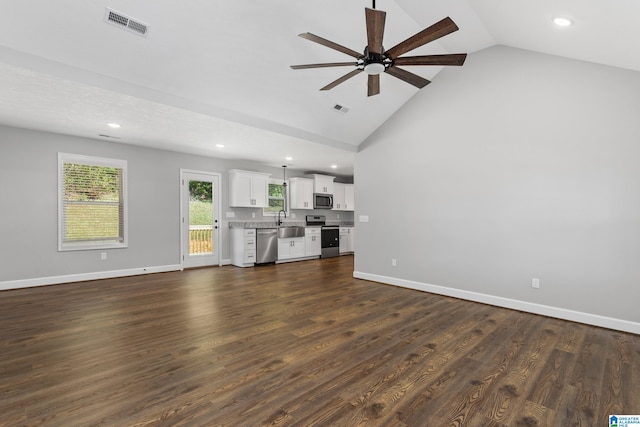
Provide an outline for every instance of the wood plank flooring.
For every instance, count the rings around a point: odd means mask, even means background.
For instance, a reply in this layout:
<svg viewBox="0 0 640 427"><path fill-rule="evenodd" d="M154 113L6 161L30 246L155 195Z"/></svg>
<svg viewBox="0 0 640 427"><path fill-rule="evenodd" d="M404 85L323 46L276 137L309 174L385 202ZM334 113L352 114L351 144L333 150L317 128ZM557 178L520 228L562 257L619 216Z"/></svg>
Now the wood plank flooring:
<svg viewBox="0 0 640 427"><path fill-rule="evenodd" d="M607 426L608 414L640 414L640 336L369 282L352 278L353 256L243 269L229 266L0 292L0 426L523 426Z"/></svg>

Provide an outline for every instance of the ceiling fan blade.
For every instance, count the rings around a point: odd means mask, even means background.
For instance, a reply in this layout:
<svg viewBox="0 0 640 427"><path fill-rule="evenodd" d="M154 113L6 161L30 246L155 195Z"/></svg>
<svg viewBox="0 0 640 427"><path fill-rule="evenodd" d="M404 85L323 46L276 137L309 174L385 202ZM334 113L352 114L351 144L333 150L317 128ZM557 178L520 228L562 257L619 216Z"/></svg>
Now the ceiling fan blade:
<svg viewBox="0 0 640 427"><path fill-rule="evenodd" d="M395 66L393 66L386 69L385 72L418 88L422 88L430 83L430 81L408 71L399 68Z"/></svg>
<svg viewBox="0 0 640 427"><path fill-rule="evenodd" d="M364 70L358 69L357 69L350 72L320 89L322 91L330 90L331 89L363 71Z"/></svg>
<svg viewBox="0 0 640 427"><path fill-rule="evenodd" d="M368 78L368 96L372 96L376 95L380 93L380 76L381 75L378 74L374 75L369 75Z"/></svg>
<svg viewBox="0 0 640 427"><path fill-rule="evenodd" d="M368 49L369 53L382 54L383 50L382 44L383 40L386 12L373 9L365 8L365 13L367 33Z"/></svg>
<svg viewBox="0 0 640 427"><path fill-rule="evenodd" d="M327 63L311 64L295 65L291 65L290 67L295 70L301 69L322 68L329 67L352 66L357 66L359 62L339 62L337 63Z"/></svg>
<svg viewBox="0 0 640 427"><path fill-rule="evenodd" d="M394 65L433 65L456 66L461 66L464 64L467 54L445 54L443 55L430 55L422 56L402 57L394 59Z"/></svg>
<svg viewBox="0 0 640 427"><path fill-rule="evenodd" d="M299 36L306 39L341 52L356 58L361 58L363 55L360 53L328 40L308 32L306 33L299 34Z"/></svg>
<svg viewBox="0 0 640 427"><path fill-rule="evenodd" d="M423 30L386 51L386 55L394 59L403 54L444 36L458 30L459 29L455 23L448 17Z"/></svg>

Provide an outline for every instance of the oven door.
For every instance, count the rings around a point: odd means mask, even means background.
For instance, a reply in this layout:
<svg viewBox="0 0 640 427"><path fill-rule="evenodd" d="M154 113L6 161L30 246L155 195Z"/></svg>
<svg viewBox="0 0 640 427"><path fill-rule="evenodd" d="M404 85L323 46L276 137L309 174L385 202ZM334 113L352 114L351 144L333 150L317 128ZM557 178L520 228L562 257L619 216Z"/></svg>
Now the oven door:
<svg viewBox="0 0 640 427"><path fill-rule="evenodd" d="M325 258L339 256L339 227L323 227L321 230L321 258Z"/></svg>

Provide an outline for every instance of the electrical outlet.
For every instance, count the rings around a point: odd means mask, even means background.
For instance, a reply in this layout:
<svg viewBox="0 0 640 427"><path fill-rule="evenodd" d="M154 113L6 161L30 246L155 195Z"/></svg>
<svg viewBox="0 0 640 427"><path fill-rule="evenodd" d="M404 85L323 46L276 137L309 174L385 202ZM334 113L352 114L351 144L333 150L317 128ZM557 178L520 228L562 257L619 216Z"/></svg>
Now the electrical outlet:
<svg viewBox="0 0 640 427"><path fill-rule="evenodd" d="M397 265L397 261L396 259L392 259L391 261L391 265L392 267L396 267Z"/></svg>
<svg viewBox="0 0 640 427"><path fill-rule="evenodd" d="M532 278L531 281L532 288L539 289L540 287L540 280L537 278Z"/></svg>
<svg viewBox="0 0 640 427"><path fill-rule="evenodd" d="M340 214L337 214L337 219L340 219Z"/></svg>
<svg viewBox="0 0 640 427"><path fill-rule="evenodd" d="M252 218L255 218L256 217L256 213L254 211L252 214Z"/></svg>
<svg viewBox="0 0 640 427"><path fill-rule="evenodd" d="M101 260L107 260L107 254L106 252L102 252L101 255Z"/></svg>

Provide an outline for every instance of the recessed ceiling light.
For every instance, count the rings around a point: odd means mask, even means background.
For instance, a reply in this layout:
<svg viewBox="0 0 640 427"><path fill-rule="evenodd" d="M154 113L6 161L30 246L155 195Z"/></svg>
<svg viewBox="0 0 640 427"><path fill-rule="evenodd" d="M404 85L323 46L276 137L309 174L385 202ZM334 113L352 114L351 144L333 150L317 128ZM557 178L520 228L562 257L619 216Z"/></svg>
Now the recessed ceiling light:
<svg viewBox="0 0 640 427"><path fill-rule="evenodd" d="M116 123L107 123L108 126L115 129L116 128L120 128L121 126L120 124Z"/></svg>
<svg viewBox="0 0 640 427"><path fill-rule="evenodd" d="M332 170L333 169L336 169L338 166L334 164L335 165L331 165Z"/></svg>
<svg viewBox="0 0 640 427"><path fill-rule="evenodd" d="M220 148L224 148L225 147L224 144L216 144L216 147Z"/></svg>
<svg viewBox="0 0 640 427"><path fill-rule="evenodd" d="M572 21L569 19L560 17L556 17L553 21L557 26L563 27L567 27L572 25Z"/></svg>
<svg viewBox="0 0 640 427"><path fill-rule="evenodd" d="M293 159L293 157L289 156L288 155L285 159L288 161L292 161Z"/></svg>

